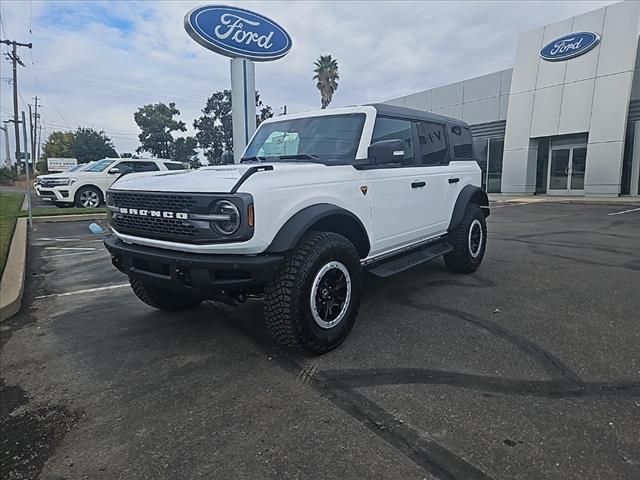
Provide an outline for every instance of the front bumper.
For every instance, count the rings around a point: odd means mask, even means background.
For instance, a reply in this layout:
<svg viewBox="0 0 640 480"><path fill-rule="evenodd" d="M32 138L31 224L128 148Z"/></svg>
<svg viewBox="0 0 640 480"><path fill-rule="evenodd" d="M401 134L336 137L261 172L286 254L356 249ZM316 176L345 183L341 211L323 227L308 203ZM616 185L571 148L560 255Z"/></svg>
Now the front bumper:
<svg viewBox="0 0 640 480"><path fill-rule="evenodd" d="M256 293L261 291L272 279L284 260L283 255L234 255L186 253L126 243L114 236L104 238L104 243L112 258L112 262L117 269L131 277L144 281L167 290L204 298L215 298L222 294L245 293Z"/></svg>
<svg viewBox="0 0 640 480"><path fill-rule="evenodd" d="M46 200L52 201L58 203L73 203L73 199L70 194L69 186L53 187L44 187L41 185L36 188L36 192L39 198Z"/></svg>

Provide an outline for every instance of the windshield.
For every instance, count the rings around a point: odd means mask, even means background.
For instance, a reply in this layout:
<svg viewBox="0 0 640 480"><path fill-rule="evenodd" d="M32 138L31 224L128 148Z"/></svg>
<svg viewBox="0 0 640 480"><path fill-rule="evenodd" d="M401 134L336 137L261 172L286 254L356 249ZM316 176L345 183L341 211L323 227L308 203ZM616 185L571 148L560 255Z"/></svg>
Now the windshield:
<svg viewBox="0 0 640 480"><path fill-rule="evenodd" d="M245 152L243 160L278 161L302 161L346 160L355 158L365 118L364 113L321 116L277 121L261 125Z"/></svg>
<svg viewBox="0 0 640 480"><path fill-rule="evenodd" d="M89 172L101 172L103 171L110 165L115 161L111 159L106 159L98 161L89 167L85 169L84 170L84 171Z"/></svg>
<svg viewBox="0 0 640 480"><path fill-rule="evenodd" d="M85 166L86 165L80 164L78 164L66 170L65 169L65 173L69 172L73 172L78 170Z"/></svg>

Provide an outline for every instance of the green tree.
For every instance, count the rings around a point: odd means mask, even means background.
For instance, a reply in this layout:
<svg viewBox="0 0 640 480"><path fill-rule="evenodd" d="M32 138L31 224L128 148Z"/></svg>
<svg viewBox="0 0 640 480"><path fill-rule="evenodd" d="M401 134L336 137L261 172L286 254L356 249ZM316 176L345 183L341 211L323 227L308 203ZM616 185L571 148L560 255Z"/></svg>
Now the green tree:
<svg viewBox="0 0 640 480"><path fill-rule="evenodd" d="M70 132L54 131L48 137L43 146L42 153L42 159L46 160L49 158L73 158L73 146L75 138L74 133Z"/></svg>
<svg viewBox="0 0 640 480"><path fill-rule="evenodd" d="M113 158L118 156L111 139L101 130L99 131L92 128L87 128L79 127L74 134L74 140L72 148L73 157L77 158L78 163L87 163L109 157Z"/></svg>
<svg viewBox="0 0 640 480"><path fill-rule="evenodd" d="M176 138L173 145L171 159L180 162L189 164L193 168L199 168L200 164L197 151L198 143L195 137L188 136L186 137L182 137Z"/></svg>
<svg viewBox="0 0 640 480"><path fill-rule="evenodd" d="M167 105L161 102L156 104L150 104L142 106L134 114L134 120L141 130L141 132L138 137L141 144L142 145L135 150L140 153L144 151L148 152L157 157L164 158L170 158L175 141L172 132L182 131L186 131L185 123L174 118L180 115L180 111L176 107L174 101Z"/></svg>
<svg viewBox="0 0 640 480"><path fill-rule="evenodd" d="M331 55L322 55L314 63L314 74L313 79L317 81L316 85L321 95L321 108L324 109L331 103L333 95L338 87L338 81L339 77L337 60L333 59Z"/></svg>
<svg viewBox="0 0 640 480"><path fill-rule="evenodd" d="M202 111L203 115L195 120L193 125L196 130L196 138L210 165L220 164L223 151L233 151L232 111L231 90L226 89L214 93L208 99ZM256 117L256 126L264 120L273 116L273 112L271 107L263 103L258 92L256 92L255 99L257 112Z"/></svg>

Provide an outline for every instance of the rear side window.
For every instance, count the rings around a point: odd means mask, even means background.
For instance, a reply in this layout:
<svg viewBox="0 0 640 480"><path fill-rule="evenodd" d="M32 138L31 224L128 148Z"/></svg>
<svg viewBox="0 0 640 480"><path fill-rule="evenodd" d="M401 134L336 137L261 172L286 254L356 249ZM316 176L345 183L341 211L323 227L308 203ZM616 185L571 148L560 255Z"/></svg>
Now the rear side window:
<svg viewBox="0 0 640 480"><path fill-rule="evenodd" d="M391 118L379 117L376 120L371 141L372 144L379 141L388 140L404 140L404 164L413 164L414 160L413 141L411 122L407 120L395 119Z"/></svg>
<svg viewBox="0 0 640 480"><path fill-rule="evenodd" d="M184 168L184 166L182 164L178 163L173 163L165 162L164 165L168 170L183 170Z"/></svg>
<svg viewBox="0 0 640 480"><path fill-rule="evenodd" d="M140 172L157 171L160 169L159 168L155 162L132 162L133 164L133 171L136 172Z"/></svg>
<svg viewBox="0 0 640 480"><path fill-rule="evenodd" d="M420 145L421 164L425 165L440 165L447 164L447 143L444 125L427 122L418 122L418 137Z"/></svg>
<svg viewBox="0 0 640 480"><path fill-rule="evenodd" d="M469 128L457 125L450 126L450 136L454 157L458 159L469 160L474 160L473 152L472 137Z"/></svg>

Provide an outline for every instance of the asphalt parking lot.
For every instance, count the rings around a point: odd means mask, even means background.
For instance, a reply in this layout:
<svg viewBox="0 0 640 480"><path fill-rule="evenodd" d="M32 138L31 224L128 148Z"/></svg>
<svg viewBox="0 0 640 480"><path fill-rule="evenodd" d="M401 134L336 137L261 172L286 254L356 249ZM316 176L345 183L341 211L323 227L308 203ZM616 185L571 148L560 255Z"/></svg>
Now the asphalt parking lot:
<svg viewBox="0 0 640 480"><path fill-rule="evenodd" d="M86 222L36 224L31 240L29 280L22 314L0 325L2 342L1 477L5 479L271 478L508 479L640 479L640 211L615 214L633 208L620 205L495 204L489 222L490 243L480 271L470 276L452 275L439 260L388 279L367 278L360 316L349 338L339 349L321 357L305 357L278 350L264 331L259 301L235 308L207 303L188 313L173 315L155 311L138 301L125 284L125 278L112 267L98 236L90 234Z"/></svg>

